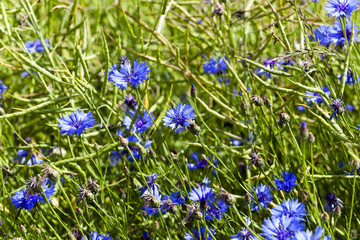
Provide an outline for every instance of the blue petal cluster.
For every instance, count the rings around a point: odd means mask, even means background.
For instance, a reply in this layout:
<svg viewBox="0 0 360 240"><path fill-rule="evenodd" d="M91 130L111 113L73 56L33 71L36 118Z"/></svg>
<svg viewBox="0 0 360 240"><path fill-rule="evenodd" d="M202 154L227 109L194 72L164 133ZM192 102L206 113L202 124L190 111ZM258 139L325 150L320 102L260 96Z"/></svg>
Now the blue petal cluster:
<svg viewBox="0 0 360 240"><path fill-rule="evenodd" d="M304 204L300 202L297 201L299 200L290 199L292 200L284 200L281 204L277 205L273 208L272 207L271 213L273 217L280 218L284 216L300 218L305 217L307 212Z"/></svg>
<svg viewBox="0 0 360 240"><path fill-rule="evenodd" d="M262 224L262 232L260 235L264 236L266 239L271 240L289 240L294 239L295 232L304 230L305 226L304 222L300 219L286 216L282 216L281 218L274 218L274 217L264 220L264 224Z"/></svg>
<svg viewBox="0 0 360 240"><path fill-rule="evenodd" d="M305 231L299 231L295 233L295 239L298 240L331 240L331 235L329 235L325 237L321 238L325 231L325 230L318 226L315 230L314 234L313 235L312 231L307 230Z"/></svg>
<svg viewBox="0 0 360 240"><path fill-rule="evenodd" d="M360 77L359 76L356 80L354 77L354 73L353 75L352 71L348 70L347 75L346 73L346 78L345 83L351 85L358 83L360 81ZM340 74L336 77L341 81L343 76L342 72L341 74Z"/></svg>
<svg viewBox="0 0 360 240"><path fill-rule="evenodd" d="M190 104L184 104L180 103L180 104L172 109L169 109L163 119L165 125L170 127L173 130L175 130L175 133L180 132L186 130L189 125L191 124L191 120L196 118L194 111Z"/></svg>
<svg viewBox="0 0 360 240"><path fill-rule="evenodd" d="M110 234L104 235L100 233L96 233L98 232L94 231L92 232L91 233L91 240L109 240L113 239L108 235Z"/></svg>
<svg viewBox="0 0 360 240"><path fill-rule="evenodd" d="M209 61L204 63L203 68L205 73L215 74L216 73L221 73L226 71L228 67L225 61L225 59L228 63L230 61L225 57L219 57L217 62L216 57L212 57Z"/></svg>
<svg viewBox="0 0 360 240"><path fill-rule="evenodd" d="M258 240L258 238L257 238L251 233L249 229L245 227L238 232L238 233L234 235L232 235L230 240ZM246 217L245 221L248 228L249 227L251 223L251 222L250 218Z"/></svg>
<svg viewBox="0 0 360 240"><path fill-rule="evenodd" d="M30 40L25 43L25 46L27 50L30 54L32 54L36 52L38 52L40 53L45 51L45 49L43 45L41 43L40 39L35 39L37 40L33 41ZM50 47L49 40L48 38L45 39L46 47L48 48Z"/></svg>
<svg viewBox="0 0 360 240"><path fill-rule="evenodd" d="M346 44L346 40L349 44L353 33L354 35L354 42L358 42L359 41L358 37L359 27L354 22L354 32L352 32L352 24L350 20L346 20L346 38L341 24L340 21L335 22L333 26L330 30L329 33L329 37L330 37L333 44L336 45L341 45L341 46Z"/></svg>
<svg viewBox="0 0 360 240"><path fill-rule="evenodd" d="M141 133L144 132L150 128L153 124L153 122L151 118L154 118L154 115L151 113L150 112L151 116L149 114L146 110L143 114L140 113L134 123L132 127L131 132ZM126 129L130 129L131 122L132 122L134 117L135 117L136 112L135 110L131 112L130 111L130 116L125 116L123 120L123 123Z"/></svg>
<svg viewBox="0 0 360 240"><path fill-rule="evenodd" d="M63 118L58 119L59 124L57 125L62 128L61 129L60 133L62 134L66 133L68 136L71 135L77 134L78 135L82 134L87 128L92 128L95 124L95 119L92 115L91 117L92 112L84 113L84 111L82 110L78 110L69 115L63 116Z"/></svg>
<svg viewBox="0 0 360 240"><path fill-rule="evenodd" d="M285 170L282 174L284 180L276 178L274 180L276 186L278 190L284 190L288 192L289 192L298 185L297 184L296 181L297 177L296 175L290 172L288 174Z"/></svg>
<svg viewBox="0 0 360 240"><path fill-rule="evenodd" d="M16 161L22 164L26 163L27 166L30 166L38 164L42 164L44 156L47 156L51 154L52 150L50 149L51 150L42 149L42 153L39 153L33 152L30 158L26 161L26 160L29 155L30 151L24 150L18 150L14 159L14 161Z"/></svg>
<svg viewBox="0 0 360 240"><path fill-rule="evenodd" d="M184 239L187 240L212 240L213 238L210 234L214 235L216 234L214 230L210 228L209 230L211 233L211 234L208 232L205 227L201 226L200 229L200 231L195 229L194 227L193 231L193 235L189 233L185 233L185 235Z"/></svg>
<svg viewBox="0 0 360 240"><path fill-rule="evenodd" d="M350 17L352 12L354 12L359 6L359 1L357 0L328 0L328 2L324 5L324 9L327 11L327 15L337 18L346 17Z"/></svg>
<svg viewBox="0 0 360 240"><path fill-rule="evenodd" d="M260 211L261 207L262 207L266 208L268 203L269 203L272 201L273 197L272 195L269 187L265 185L261 184L256 187L257 188L253 187L253 191L251 193L252 195L255 194L256 196L257 201L252 197L251 198L250 207L251 205L251 211Z"/></svg>
<svg viewBox="0 0 360 240"><path fill-rule="evenodd" d="M3 93L4 95L5 90L9 89L8 88L0 79L0 98L1 100Z"/></svg>

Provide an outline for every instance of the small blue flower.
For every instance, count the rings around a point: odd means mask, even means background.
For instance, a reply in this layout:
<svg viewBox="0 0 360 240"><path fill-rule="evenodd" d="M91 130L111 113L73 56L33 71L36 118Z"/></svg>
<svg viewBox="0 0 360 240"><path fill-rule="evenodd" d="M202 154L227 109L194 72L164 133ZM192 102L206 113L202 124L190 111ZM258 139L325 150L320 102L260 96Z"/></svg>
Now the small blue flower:
<svg viewBox="0 0 360 240"><path fill-rule="evenodd" d="M331 37L329 35L330 31L332 28L332 26L330 25L325 25L318 28L316 28L314 32L315 38L320 44L324 46L328 46L331 42Z"/></svg>
<svg viewBox="0 0 360 240"><path fill-rule="evenodd" d="M323 102L323 100L320 94L321 93L305 91L306 98L306 102L311 106L313 102L318 104ZM330 91L328 87L326 86L323 87L323 92L328 96L330 96Z"/></svg>
<svg viewBox="0 0 360 240"><path fill-rule="evenodd" d="M91 117L92 112L84 113L84 111L82 110L77 110L77 112L73 112L73 113L69 115L63 116L63 118L58 119L59 125L58 123L58 127L61 127L60 135L66 133L68 136L71 135L77 134L78 135L82 134L87 128L92 128L95 124L95 119L92 115Z"/></svg>
<svg viewBox="0 0 360 240"><path fill-rule="evenodd" d="M217 199L213 196L211 196L207 201L207 208L205 214L205 219L208 220L213 220L215 216L218 220L221 220L221 216L228 210L228 206L224 201L220 200L215 200Z"/></svg>
<svg viewBox="0 0 360 240"><path fill-rule="evenodd" d="M332 101L330 107L331 107L333 112L332 113L329 120L332 120L334 116L336 119L337 120L338 119L337 116L338 115L342 114L344 111L344 101L343 103L342 99L332 99Z"/></svg>
<svg viewBox="0 0 360 240"><path fill-rule="evenodd" d="M44 52L45 50L44 46L42 45L40 40L38 39L34 40L36 41L30 41L30 40L25 43L25 46L27 50L30 54L32 54L36 52ZM49 41L50 40L46 38L45 41L47 49L48 48L50 47Z"/></svg>
<svg viewBox="0 0 360 240"><path fill-rule="evenodd" d="M211 234L207 231L205 227L201 226L199 231L194 228L193 231L193 235L189 233L185 233L185 235L184 239L187 240L212 240L213 238L210 234L214 235L216 234L213 229L210 228L209 231L210 229Z"/></svg>
<svg viewBox="0 0 360 240"><path fill-rule="evenodd" d="M312 233L313 232L308 230L304 231L299 231L295 233L295 239L298 240L331 240L331 235L329 235L325 237L321 238L325 231L325 230L318 226L315 230L314 234Z"/></svg>
<svg viewBox="0 0 360 240"><path fill-rule="evenodd" d="M44 203L46 202L40 194L36 193L32 193L28 196L26 196L26 188L19 191L15 192L15 195L11 197L11 201L17 209L21 208L26 210L30 210L32 209L42 202ZM48 186L49 181L50 182L47 178L43 183L42 187L44 191L46 197L51 203L51 199L50 199L53 195L55 191L55 187L54 185Z"/></svg>
<svg viewBox="0 0 360 240"><path fill-rule="evenodd" d="M26 160L30 152L31 151L23 150L18 150L18 151L14 159L14 161L18 161L20 164L24 164L26 161L26 166L30 166L43 163L43 158L46 156L50 155L52 151L51 149L47 151L45 150L47 149L42 149L42 153L38 153L34 151L32 153L31 158L27 159L29 160L27 162Z"/></svg>
<svg viewBox="0 0 360 240"><path fill-rule="evenodd" d="M5 91L6 90L9 88L0 80L0 99L1 99L3 94Z"/></svg>
<svg viewBox="0 0 360 240"><path fill-rule="evenodd" d="M299 202L297 201L299 200L290 199L292 200L285 200L280 204L277 205L271 209L271 213L273 217L281 218L283 216L293 217L300 218L305 217L307 212L305 207L303 203Z"/></svg>
<svg viewBox="0 0 360 240"><path fill-rule="evenodd" d="M182 196L179 191L172 193L168 196L168 200L169 199L174 203L178 204L179 205L184 205L185 203L185 201L186 197Z"/></svg>
<svg viewBox="0 0 360 240"><path fill-rule="evenodd" d="M180 104L172 109L169 109L163 119L165 125L170 127L173 130L175 130L175 133L180 132L186 130L189 125L191 124L191 120L196 118L194 111L190 104L185 104L180 103Z"/></svg>
<svg viewBox="0 0 360 240"><path fill-rule="evenodd" d="M346 41L347 41L349 44L353 33L352 32L352 24L350 20L346 20L346 40L345 39L344 32L341 25L340 21L335 22L333 27L331 28L329 32L329 36L334 45L341 45L341 46L346 44ZM358 34L359 30L358 26L354 23L354 42L358 42Z"/></svg>
<svg viewBox="0 0 360 240"><path fill-rule="evenodd" d="M149 114L146 110L143 114L140 113L134 123L132 127L132 132L141 133L145 131L150 128L153 124L152 118L154 118L153 114L151 113L150 112L151 116ZM125 125L126 129L129 129L133 119L135 116L136 112L135 110L131 112L130 111L130 116L125 116L123 120L123 125Z"/></svg>
<svg viewBox="0 0 360 240"><path fill-rule="evenodd" d="M189 199L193 201L198 201L200 202L200 206L202 209L206 209L207 205L207 201L214 193L212 188L205 185L200 185L197 189L193 188L192 189L189 195Z"/></svg>
<svg viewBox="0 0 360 240"><path fill-rule="evenodd" d="M349 104L345 105L346 110L350 111L354 111L356 109L354 105L347 105Z"/></svg>
<svg viewBox="0 0 360 240"><path fill-rule="evenodd" d="M257 199L256 203L253 197L251 197L250 207L251 205L251 211L260 211L261 208L260 207L261 206L265 208L267 207L267 204L271 202L273 198L273 197L271 194L270 188L268 186L261 184L256 187L257 188L253 187L253 191L251 191L252 196L253 194L255 194ZM257 203L258 202L261 205L259 206Z"/></svg>
<svg viewBox="0 0 360 240"><path fill-rule="evenodd" d="M327 15L330 16L337 18L344 17L350 17L352 12L353 12L357 9L359 5L359 1L357 0L327 0L329 1L325 4L324 8L327 12Z"/></svg>
<svg viewBox="0 0 360 240"><path fill-rule="evenodd" d="M234 235L232 235L230 240L258 240L250 231L249 229L244 227L238 233ZM245 220L247 226L249 227L251 223L251 222L250 218L246 217Z"/></svg>
<svg viewBox="0 0 360 240"><path fill-rule="evenodd" d="M147 184L143 186L138 189L143 197L146 194L151 194L155 192L159 192L157 185L155 182L158 176L156 173L155 173L148 176Z"/></svg>
<svg viewBox="0 0 360 240"><path fill-rule="evenodd" d="M134 67L133 69L131 65L128 61L124 61L122 65L121 63L120 69L116 69L116 65L112 65L114 66L109 70L109 81L114 82L113 85L118 86L120 90L121 89L125 90L127 87L129 82L131 86L132 87L136 87L141 83L148 79L147 75L151 72L148 65L146 65L146 62L138 62L136 59L133 63Z"/></svg>
<svg viewBox="0 0 360 240"><path fill-rule="evenodd" d="M196 161L195 165L194 163L188 163L187 165L189 170L202 169L206 167L208 162L207 161L206 159L199 159L199 153L195 152L191 153L191 158Z"/></svg>
<svg viewBox="0 0 360 240"><path fill-rule="evenodd" d="M297 177L296 175L290 172L288 174L285 170L282 174L284 180L283 180L276 178L274 180L275 184L279 191L284 189L285 191L289 192L298 185L297 184L296 181Z"/></svg>
<svg viewBox="0 0 360 240"><path fill-rule="evenodd" d="M275 60L271 59L266 59L268 60L264 60L264 66L267 68L271 70L274 70L274 66L276 62ZM257 73L259 76L263 76L263 75L267 77L268 79L271 78L271 73L267 72L266 70L262 69L258 68L260 69L257 69Z"/></svg>
<svg viewBox="0 0 360 240"><path fill-rule="evenodd" d="M203 68L205 73L208 73L213 74L221 72L225 72L228 67L224 59L228 62L230 61L225 57L219 57L218 59L218 63L215 57L212 57L209 61L204 63Z"/></svg>
<svg viewBox="0 0 360 240"><path fill-rule="evenodd" d="M287 70L286 66L291 66L296 62L290 58L288 58L277 62L276 61L276 66L281 70L286 71L284 72L288 72L288 68Z"/></svg>
<svg viewBox="0 0 360 240"><path fill-rule="evenodd" d="M113 239L108 235L110 234L104 235L100 233L96 233L98 232L94 231L92 232L91 233L91 240L109 240Z"/></svg>
<svg viewBox="0 0 360 240"><path fill-rule="evenodd" d="M348 71L346 77L345 83L351 85L358 83L360 79L359 76L356 80L354 77L353 73L349 70ZM340 74L336 77L341 81L343 76L342 72L341 74Z"/></svg>
<svg viewBox="0 0 360 240"><path fill-rule="evenodd" d="M303 230L305 226L303 221L299 220L301 219L286 217L288 216L284 216L280 218L269 218L265 220L264 219L264 224L262 224L262 232L260 235L264 236L266 239L271 240L290 240L294 238L295 232Z"/></svg>
<svg viewBox="0 0 360 240"><path fill-rule="evenodd" d="M338 198L334 193L330 193L325 196L325 197L327 201L324 206L324 210L329 213L331 214L334 213L336 207L339 206L342 210L343 206L343 201Z"/></svg>

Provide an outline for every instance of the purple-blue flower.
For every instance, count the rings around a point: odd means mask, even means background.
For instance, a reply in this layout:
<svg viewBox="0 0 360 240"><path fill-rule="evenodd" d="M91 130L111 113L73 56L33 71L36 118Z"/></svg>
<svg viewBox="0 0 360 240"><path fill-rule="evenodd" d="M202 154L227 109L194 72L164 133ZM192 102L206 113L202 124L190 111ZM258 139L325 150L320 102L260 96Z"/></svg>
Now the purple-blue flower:
<svg viewBox="0 0 360 240"><path fill-rule="evenodd" d="M149 114L146 110L143 114L140 113L134 123L132 127L131 133L132 132L141 133L145 131L150 128L153 124L152 120L153 114L151 113L150 112L151 116ZM125 125L126 129L130 129L130 126L134 117L135 117L136 112L135 110L131 112L130 111L130 116L125 116L123 120L123 125Z"/></svg>
<svg viewBox="0 0 360 240"><path fill-rule="evenodd" d="M321 93L305 91L306 98L306 102L310 105L312 105L313 102L318 104L323 102L323 100L320 94ZM328 87L326 86L323 87L323 92L328 96L330 96L330 91Z"/></svg>
<svg viewBox="0 0 360 240"><path fill-rule="evenodd" d="M344 107L344 101L343 103L342 99L332 99L331 105L330 106L333 112L332 113L329 120L331 120L335 117L337 121L337 115L341 115L344 111L345 110Z"/></svg>
<svg viewBox="0 0 360 240"><path fill-rule="evenodd" d="M33 193L31 193L26 196L26 188L22 189L22 190L15 192L15 195L11 197L11 201L17 209L21 208L26 210L30 210L32 209L42 202L46 202L40 194L29 191ZM44 191L46 198L51 202L50 198L52 197L55 191L55 186L53 185L48 186L50 182L47 178L43 183L42 187Z"/></svg>
<svg viewBox="0 0 360 240"><path fill-rule="evenodd" d="M200 202L200 206L202 209L206 209L207 205L207 201L214 193L212 188L205 185L200 185L197 189L193 187L189 195L189 199L193 201L198 201Z"/></svg>
<svg viewBox="0 0 360 240"><path fill-rule="evenodd" d="M250 231L248 228L244 227L238 233L234 235L232 235L230 240L258 240ZM246 225L249 227L251 223L251 222L250 218L246 217L245 220Z"/></svg>
<svg viewBox="0 0 360 240"><path fill-rule="evenodd" d="M335 22L333 26L330 30L329 32L329 36L334 45L344 45L346 44L346 40L349 44L352 36L352 25L351 21L347 19L346 22L346 38L345 40L344 32L342 28L340 21ZM358 34L359 30L358 26L354 23L354 42L358 42Z"/></svg>
<svg viewBox="0 0 360 240"><path fill-rule="evenodd" d="M314 235L313 232L308 230L304 231L299 231L295 233L295 239L298 240L331 240L331 235L329 235L325 237L321 238L325 231L325 230L318 226L315 230Z"/></svg>
<svg viewBox="0 0 360 240"><path fill-rule="evenodd" d="M268 60L264 60L264 66L269 69L272 70L274 69L274 64L275 66L276 61L272 59L266 59ZM271 73L267 72L266 70L262 69L258 68L260 69L257 69L257 73L259 76L263 76L263 75L267 77L267 78L271 78Z"/></svg>
<svg viewBox="0 0 360 240"><path fill-rule="evenodd" d="M223 201L219 199L217 201L216 198L213 196L211 196L207 201L207 208L205 212L205 219L208 220L213 220L214 218L214 217L220 220L222 215L227 211L228 207L228 205Z"/></svg>
<svg viewBox="0 0 360 240"><path fill-rule="evenodd" d="M184 239L187 240L212 240L213 238L210 234L214 235L216 234L213 229L210 228L209 231L210 229L211 234L208 232L205 227L201 226L200 229L200 231L194 228L192 234L188 233L185 233L185 235Z"/></svg>
<svg viewBox="0 0 360 240"><path fill-rule="evenodd" d="M3 94L5 91L6 90L9 88L0 80L0 99L1 99Z"/></svg>
<svg viewBox="0 0 360 240"><path fill-rule="evenodd" d="M95 124L95 119L92 115L91 117L92 112L84 113L84 111L82 110L78 110L69 115L63 116L63 118L58 119L59 125L58 123L58 127L61 127L60 133L62 134L66 133L68 136L71 135L77 134L78 135L82 134L87 128L92 128Z"/></svg>
<svg viewBox="0 0 360 240"><path fill-rule="evenodd" d="M287 173L285 170L282 174L284 180L277 178L274 179L275 184L279 191L280 190L284 190L288 192L289 192L298 185L297 184L296 181L297 177L296 175L290 172Z"/></svg>
<svg viewBox="0 0 360 240"><path fill-rule="evenodd" d="M14 161L18 161L21 165L22 164L26 163L27 166L30 166L43 163L43 159L45 155L49 155L52 151L51 149L47 151L45 150L47 149L42 149L42 153L32 152L31 157L27 160L30 151L24 150L18 150L18 151L14 159Z"/></svg>
<svg viewBox="0 0 360 240"><path fill-rule="evenodd" d="M262 224L262 232L260 235L264 236L266 239L271 240L289 240L294 239L295 232L303 230L305 226L303 221L297 218L293 218L285 216L280 217L282 218L269 218L265 220L264 219L264 224Z"/></svg>
<svg viewBox="0 0 360 240"><path fill-rule="evenodd" d="M196 118L194 111L190 104L184 104L180 103L179 105L171 109L169 109L163 119L165 125L170 127L173 130L175 130L175 133L180 132L186 130L189 125L190 125L192 121L191 120Z"/></svg>
<svg viewBox="0 0 360 240"><path fill-rule="evenodd" d="M202 169L206 167L208 162L207 161L206 159L199 159L199 153L195 152L191 153L191 158L197 162L195 163L188 163L187 165L189 170Z"/></svg>
<svg viewBox="0 0 360 240"><path fill-rule="evenodd" d="M316 28L314 32L315 40L317 40L320 44L324 46L328 46L331 42L331 36L330 38L329 33L332 28L332 26L330 25L325 25L318 28Z"/></svg>
<svg viewBox="0 0 360 240"><path fill-rule="evenodd" d="M204 63L203 68L205 73L215 74L216 73L221 72L225 72L228 67L226 63L223 58L223 57L219 57L217 62L216 57L212 57L209 61ZM229 60L225 57L224 57L226 61L229 62Z"/></svg>
<svg viewBox="0 0 360 240"><path fill-rule="evenodd" d="M146 65L146 62L138 62L136 59L133 63L134 67L132 69L131 63L127 61L124 61L122 65L121 63L120 69L117 69L115 64L109 71L109 81L113 82L113 85L119 87L119 89L126 89L128 85L129 82L131 86L131 87L135 87L149 78L146 76L149 74L150 70L148 65Z"/></svg>
<svg viewBox="0 0 360 240"><path fill-rule="evenodd" d="M35 39L37 40L33 41L30 40L25 43L25 46L27 50L30 54L32 54L36 52L44 52L45 50L44 46L41 43L40 39ZM48 48L50 47L49 41L50 40L46 38L45 41L47 49Z"/></svg>
<svg viewBox="0 0 360 240"><path fill-rule="evenodd" d="M283 202L282 203L277 205L271 209L271 213L273 217L281 218L283 216L293 217L300 218L305 217L307 212L304 204L300 202L297 201L299 200L290 199L292 200L283 200Z"/></svg>
<svg viewBox="0 0 360 240"><path fill-rule="evenodd" d="M330 193L325 196L325 197L327 201L324 205L324 210L329 213L331 214L334 213L336 207L339 206L340 208L344 208L343 207L342 203L343 204L342 200L340 200L334 193Z"/></svg>
<svg viewBox="0 0 360 240"><path fill-rule="evenodd" d="M256 198L255 199L252 197L251 198L250 207L251 205L251 211L258 211L261 209L260 206L266 208L268 203L272 201L273 197L272 195L269 187L265 185L261 184L256 187L257 188L253 187L253 189L251 192L252 195L256 194ZM258 200L256 201L254 200L256 199ZM259 202L259 206L258 204Z"/></svg>
<svg viewBox="0 0 360 240"><path fill-rule="evenodd" d="M356 80L354 77L354 74L349 70L348 70L345 81L346 84L352 85L358 83L360 79L359 76ZM342 72L341 74L340 74L336 77L341 81L343 76Z"/></svg>
<svg viewBox="0 0 360 240"><path fill-rule="evenodd" d="M155 182L158 176L156 173L155 173L148 176L147 184L143 186L138 189L143 197L144 194L151 194L156 192L160 192L158 190L157 184Z"/></svg>
<svg viewBox="0 0 360 240"><path fill-rule="evenodd" d="M359 1L357 0L328 0L328 2L324 5L324 9L327 11L327 15L330 16L337 18L344 17L350 17L352 12L353 12L357 9L359 5Z"/></svg>
<svg viewBox="0 0 360 240"><path fill-rule="evenodd" d="M91 233L91 240L109 240L113 239L108 235L110 234L104 235L100 233L96 233L98 232L94 231L92 232Z"/></svg>
<svg viewBox="0 0 360 240"><path fill-rule="evenodd" d="M130 93L130 95L125 97L124 102L125 107L126 105L126 112L128 112L128 109L135 110L137 105L137 102L135 97L133 97Z"/></svg>

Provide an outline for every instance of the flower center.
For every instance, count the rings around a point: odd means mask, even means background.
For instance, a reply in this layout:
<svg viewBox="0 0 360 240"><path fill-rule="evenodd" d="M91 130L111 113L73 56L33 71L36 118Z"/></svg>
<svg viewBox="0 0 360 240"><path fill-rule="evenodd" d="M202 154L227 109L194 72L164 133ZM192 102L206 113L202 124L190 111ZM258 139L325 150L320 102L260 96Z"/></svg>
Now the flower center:
<svg viewBox="0 0 360 240"><path fill-rule="evenodd" d="M258 193L257 196L259 202L264 202L266 199L266 195L265 194L261 192L262 193Z"/></svg>
<svg viewBox="0 0 360 240"><path fill-rule="evenodd" d="M72 127L75 127L77 130L81 125L82 127L82 123L83 124L81 120L76 120L78 121L73 121L72 123Z"/></svg>
<svg viewBox="0 0 360 240"><path fill-rule="evenodd" d="M346 5L348 4L342 3L338 5L336 9L338 11L345 12L346 11L348 6Z"/></svg>
<svg viewBox="0 0 360 240"><path fill-rule="evenodd" d="M136 121L134 125L138 128L140 128L144 125L145 125L146 122L142 119L140 119Z"/></svg>
<svg viewBox="0 0 360 240"><path fill-rule="evenodd" d="M277 235L277 239L279 240L284 240L290 238L292 235L291 231L284 229L283 230L280 226L280 230L279 228L276 234Z"/></svg>

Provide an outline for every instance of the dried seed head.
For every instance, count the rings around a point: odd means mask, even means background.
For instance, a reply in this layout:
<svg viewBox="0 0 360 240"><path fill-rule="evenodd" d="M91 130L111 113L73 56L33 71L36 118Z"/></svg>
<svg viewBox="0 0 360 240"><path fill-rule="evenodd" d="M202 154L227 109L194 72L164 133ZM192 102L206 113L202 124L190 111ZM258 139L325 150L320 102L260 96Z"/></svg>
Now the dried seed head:
<svg viewBox="0 0 360 240"><path fill-rule="evenodd" d="M100 188L100 187L97 183L98 180L92 180L91 176L89 179L88 177L87 185L87 189L91 191L91 192L95 194L96 193L97 193Z"/></svg>
<svg viewBox="0 0 360 240"><path fill-rule="evenodd" d="M236 203L236 197L225 190L225 189L221 189L221 193L218 195L218 199L223 201L228 205L232 205Z"/></svg>
<svg viewBox="0 0 360 240"><path fill-rule="evenodd" d="M354 172L358 170L360 166L359 161L355 159L351 161L351 165L352 169Z"/></svg>
<svg viewBox="0 0 360 240"><path fill-rule="evenodd" d="M55 170L48 164L45 164L41 171L43 174L43 178L50 178L53 182L57 182L60 177L60 174Z"/></svg>
<svg viewBox="0 0 360 240"><path fill-rule="evenodd" d="M255 151L249 154L250 160L250 162L248 166L248 170L252 170L251 169L254 164L256 167L264 167L264 162L263 160L259 155L257 151Z"/></svg>
<svg viewBox="0 0 360 240"><path fill-rule="evenodd" d="M308 194L306 190L303 189L299 191L298 194L298 198L299 198L301 202L306 202L308 199Z"/></svg>
<svg viewBox="0 0 360 240"><path fill-rule="evenodd" d="M267 108L271 108L272 107L272 103L271 100L268 99L266 95L264 95L263 98L264 104Z"/></svg>
<svg viewBox="0 0 360 240"><path fill-rule="evenodd" d="M255 104L257 106L262 106L263 104L263 99L257 95L254 95L250 97L250 99L254 105Z"/></svg>

